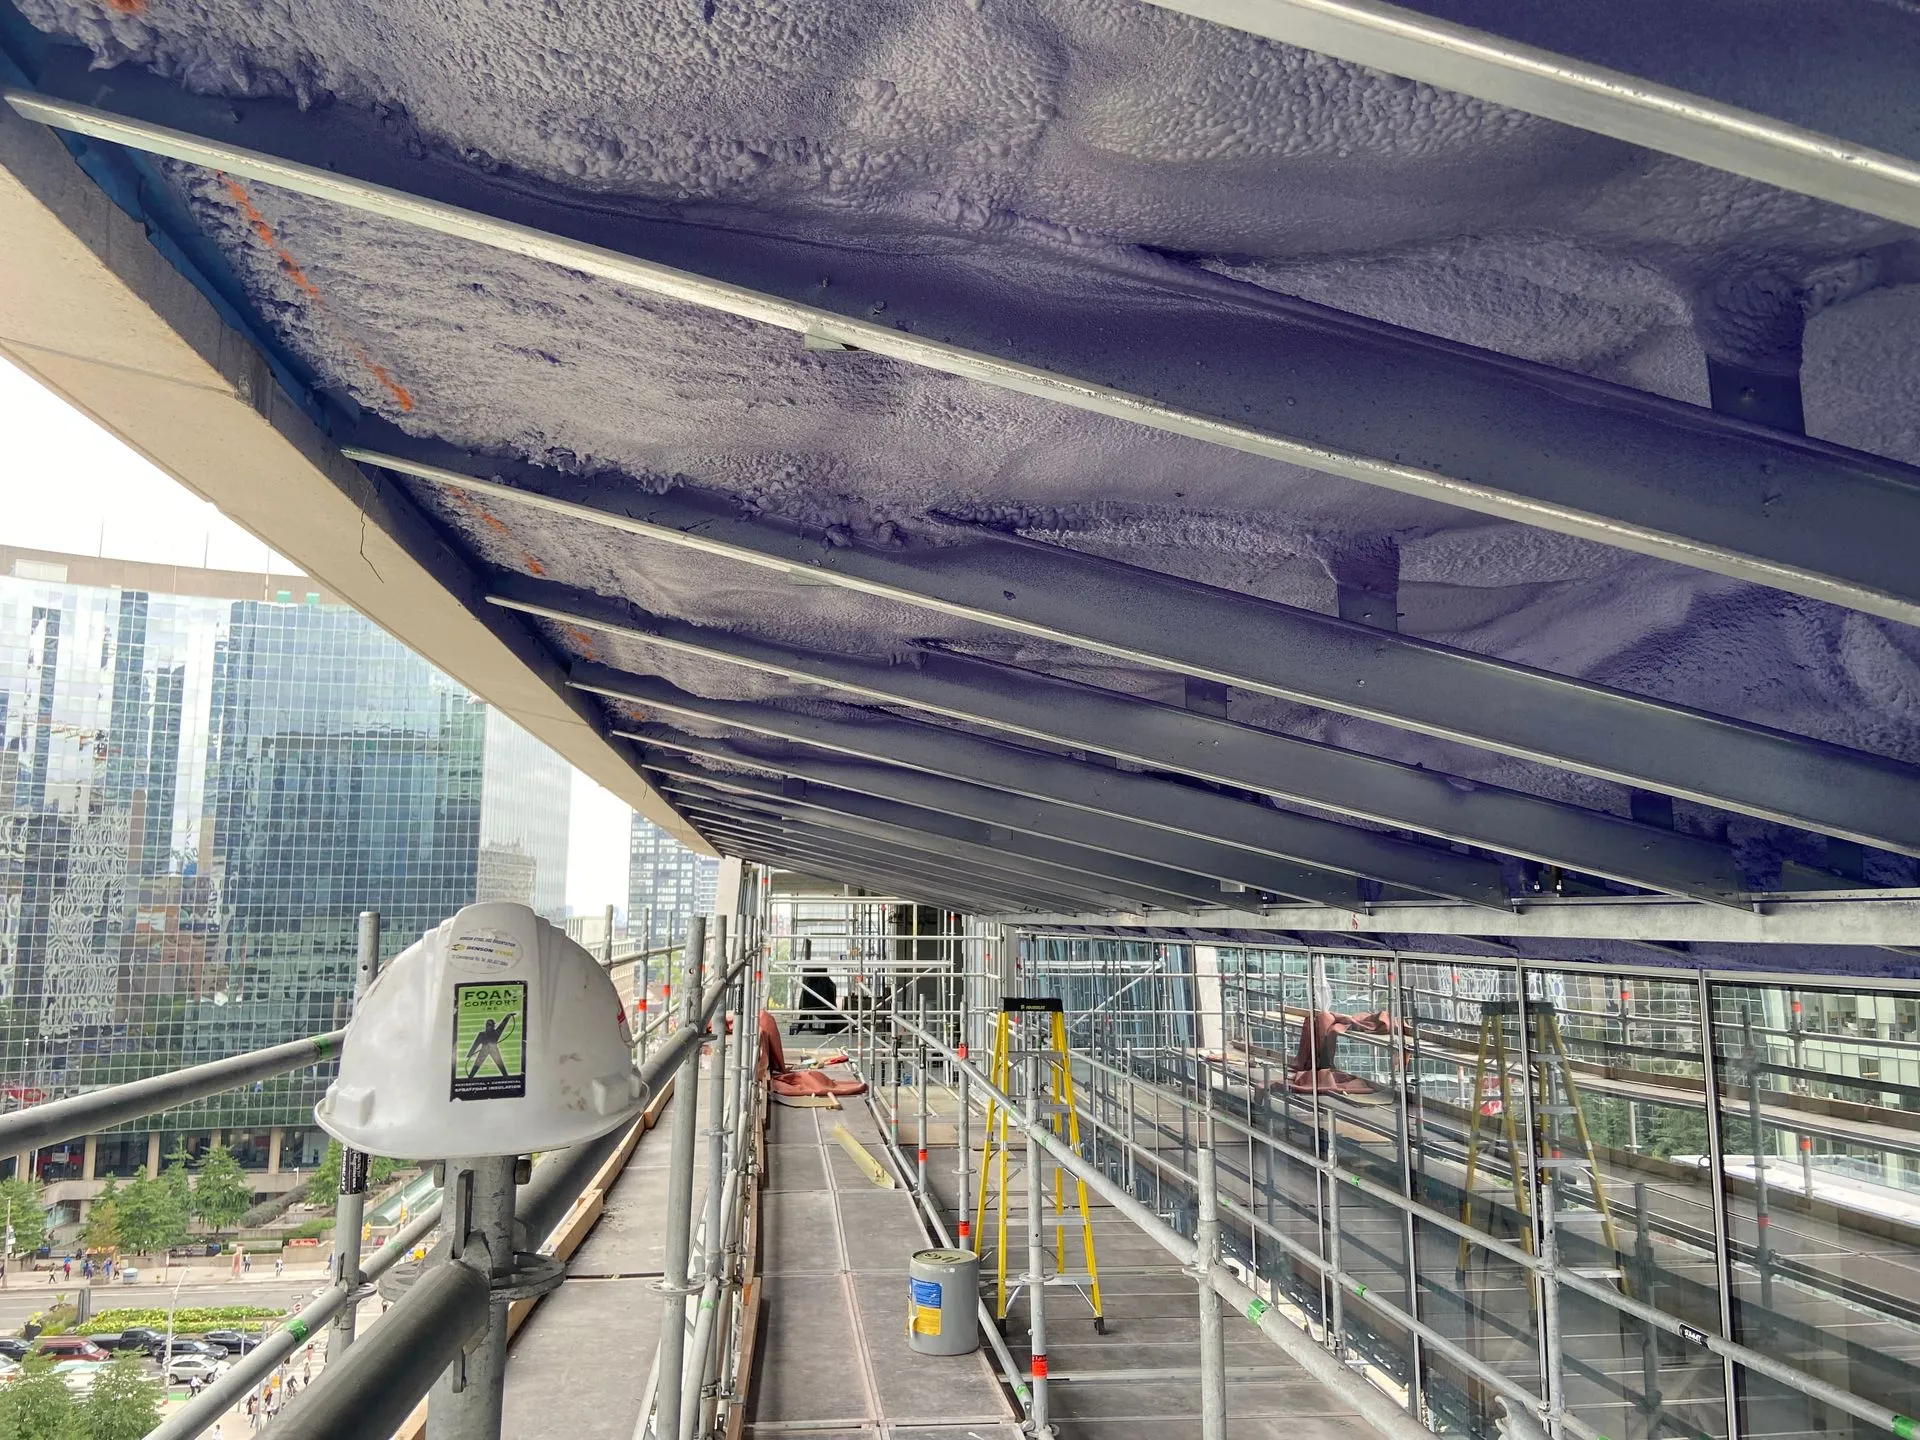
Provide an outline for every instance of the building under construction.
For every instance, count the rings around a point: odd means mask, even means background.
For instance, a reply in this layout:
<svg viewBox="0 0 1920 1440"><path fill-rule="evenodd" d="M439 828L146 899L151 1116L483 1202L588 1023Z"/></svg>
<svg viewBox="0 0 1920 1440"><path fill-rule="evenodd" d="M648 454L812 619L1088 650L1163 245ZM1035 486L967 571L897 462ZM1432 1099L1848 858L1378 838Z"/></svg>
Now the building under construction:
<svg viewBox="0 0 1920 1440"><path fill-rule="evenodd" d="M653 0L357 5L344 0L0 0L0 349L695 852L721 860L712 917L597 945L632 1033L634 1075L595 1078L606 1137L447 1162L445 1197L368 1256L347 1242L299 1328L335 1324L341 1362L274 1423L276 1440L325 1435L1128 1437L1454 1434L1580 1440L1914 1434L1920 1349L1920 243L1919 20L1887 0L1470 3L1466 0ZM86 1095L85 1131L333 1056L333 1032L135 1094ZM948 1285L909 1269L921 1250L977 1258L979 1350L939 1355ZM357 1342L354 1298L437 1225L445 1243ZM6 1154L80 1134L51 1106L0 1117ZM208 1429L206 1406L170 1418L162 1440Z"/></svg>

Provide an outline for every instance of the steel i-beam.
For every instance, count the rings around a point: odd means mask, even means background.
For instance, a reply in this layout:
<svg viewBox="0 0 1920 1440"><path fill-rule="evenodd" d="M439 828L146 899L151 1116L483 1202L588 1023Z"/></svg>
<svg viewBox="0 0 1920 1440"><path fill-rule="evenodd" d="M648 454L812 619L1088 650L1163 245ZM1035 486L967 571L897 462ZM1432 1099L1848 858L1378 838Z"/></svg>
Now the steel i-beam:
<svg viewBox="0 0 1920 1440"><path fill-rule="evenodd" d="M1497 862L1399 840L1359 828L1255 804L1176 782L1089 764L904 720L865 724L810 715L756 703L714 700L683 691L662 680L583 663L572 668L574 685L662 712L924 771L1208 839L1323 871L1341 872L1431 894L1504 908L1509 894Z"/></svg>
<svg viewBox="0 0 1920 1440"><path fill-rule="evenodd" d="M923 649L910 664L888 664L777 645L749 635L652 615L628 624L615 603L530 577L502 577L492 602L517 611L860 696L1063 746L1090 749L1136 763L1270 794L1346 816L1399 827L1653 889L1723 903L1738 903L1746 885L1729 850L1707 840L1583 808L1236 723L1219 718L974 657Z"/></svg>
<svg viewBox="0 0 1920 1440"><path fill-rule="evenodd" d="M712 787L680 783L669 786L675 804L691 817L722 806L737 813L755 814L786 826L801 826L815 834L839 833L853 840L895 847L905 852L942 854L1009 877L1047 883L1062 889L1134 898L1166 908L1177 908L1194 903L1191 893L1202 889L1197 883L1186 892L1172 891L1140 881L1128 882L1109 876L1102 876L988 845L853 817L838 817L816 810L806 817L793 816L790 809L760 809L753 799ZM1218 903L1221 897L1218 887L1211 887L1206 902Z"/></svg>
<svg viewBox="0 0 1920 1440"><path fill-rule="evenodd" d="M836 831L780 817L757 816L717 805L682 792L680 799L705 833L748 833L849 857L909 865L930 875L944 874L984 888L1037 898L1045 894L1080 898L1084 903L1111 909L1148 902L1167 908L1174 897L1154 897L1109 890L1051 875L1016 871L923 846L909 846Z"/></svg>
<svg viewBox="0 0 1920 1440"><path fill-rule="evenodd" d="M1427 12L1449 6L1405 7L1372 0L1147 0L1158 7L1427 83L1914 226L1920 226L1920 166L1913 158L1747 108ZM1791 93L1807 66L1785 52L1769 70L1754 76L1773 97ZM1647 38L1676 52L1698 43L1679 31ZM1608 13L1615 25L1645 26L1649 15ZM1743 46L1740 69L1755 70L1755 57ZM1790 29L1770 23L1786 44L1793 43ZM1502 15L1499 5L1477 13Z"/></svg>
<svg viewBox="0 0 1920 1440"><path fill-rule="evenodd" d="M1246 888L1235 873L1254 858L1220 845L918 772L806 753L769 757L741 750L729 743L650 725L639 736L649 747L644 766L661 776L760 795L796 796L795 803L837 814L874 815L935 833L1000 843L1003 838L1025 837L1092 866L1095 875L1107 874L1107 865L1140 864L1152 881L1172 890ZM731 768L717 771L677 758L684 753L722 762ZM776 781L737 772L743 764L786 779ZM1356 904L1358 891L1342 887L1337 904ZM1116 869L1117 879L1137 872Z"/></svg>
<svg viewBox="0 0 1920 1440"><path fill-rule="evenodd" d="M393 461L393 468L439 483L821 583L829 583L1153 668L1212 680L1903 853L1920 854L1920 770L1889 759L1052 546L978 531L953 546L893 549L830 541L682 491L660 496L625 493L618 509L588 499L590 483L540 471L548 492L433 467Z"/></svg>
<svg viewBox="0 0 1920 1440"><path fill-rule="evenodd" d="M738 269L739 278L780 271L790 294L761 290L704 272L715 249L712 230L625 220L615 239L644 233L680 264L665 263L353 176L384 137L372 130L318 150L319 165L230 144L231 105L199 115L209 134L193 134L81 103L11 87L2 93L20 115L61 129L240 176L678 301L1171 433L1609 544L1919 624L1920 584L1901 538L1914 533L1920 500L1915 471L1896 462L1809 440L1779 436L1681 403L1459 346L1244 286L1204 298L1238 305L1261 338L1242 355L1222 356L1212 332L1202 342L1161 320L1165 297L1127 288L1126 321L1169 360L1164 370L1181 404L1081 373L1099 362L1056 346L1045 332L1022 336L1020 358L930 337L967 329L1020 299L1001 289L969 305L881 323L795 297L819 298L817 258L759 247ZM104 98L176 112L189 107L166 82L126 75ZM1859 154L1833 165L1831 173L1864 176L1886 161ZM65 81L91 98L104 97L82 62ZM593 227L600 216L559 210L557 224ZM325 117L306 120L304 131L324 129Z"/></svg>

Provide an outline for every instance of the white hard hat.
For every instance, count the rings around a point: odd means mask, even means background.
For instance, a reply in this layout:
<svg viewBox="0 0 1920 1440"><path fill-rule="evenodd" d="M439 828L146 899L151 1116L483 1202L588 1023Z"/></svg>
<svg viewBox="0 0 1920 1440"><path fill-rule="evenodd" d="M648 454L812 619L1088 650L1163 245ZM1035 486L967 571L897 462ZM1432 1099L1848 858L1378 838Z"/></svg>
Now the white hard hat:
<svg viewBox="0 0 1920 1440"><path fill-rule="evenodd" d="M624 1008L612 981L588 952L523 904L492 902L467 906L397 956L360 999L345 1036L338 1076L314 1111L325 1132L369 1154L413 1159L522 1154L564 1147L602 1135L631 1118L646 1102L646 1090L632 1060L632 1038Z"/></svg>

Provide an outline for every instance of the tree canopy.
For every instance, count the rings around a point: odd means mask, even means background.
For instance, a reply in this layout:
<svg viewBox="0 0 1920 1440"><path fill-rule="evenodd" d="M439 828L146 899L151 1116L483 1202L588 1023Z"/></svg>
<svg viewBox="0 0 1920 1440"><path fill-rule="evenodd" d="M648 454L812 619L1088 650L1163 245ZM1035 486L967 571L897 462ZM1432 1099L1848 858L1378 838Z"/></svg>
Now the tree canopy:
<svg viewBox="0 0 1920 1440"><path fill-rule="evenodd" d="M121 1241L118 1224L119 1185L115 1178L109 1176L102 1191L93 1202L81 1231L80 1240L88 1249L111 1250L119 1248ZM6 1440L4 1431L0 1431L0 1440Z"/></svg>
<svg viewBox="0 0 1920 1440"><path fill-rule="evenodd" d="M173 1194L184 1216L192 1212L192 1186L188 1171L188 1156L183 1148L177 1147L167 1158L167 1163L159 1178Z"/></svg>
<svg viewBox="0 0 1920 1440"><path fill-rule="evenodd" d="M61 1378L53 1374L51 1364L30 1361L21 1375L0 1391L0 1440L89 1440L73 1397Z"/></svg>
<svg viewBox="0 0 1920 1440"><path fill-rule="evenodd" d="M45 1203L41 1186L23 1178L0 1181L0 1224L11 1223L15 1232L14 1253L33 1253L45 1242Z"/></svg>
<svg viewBox="0 0 1920 1440"><path fill-rule="evenodd" d="M125 1352L98 1374L83 1404L78 1407L86 1440L140 1440L159 1424L163 1390L159 1383L148 1378L138 1356Z"/></svg>
<svg viewBox="0 0 1920 1440"><path fill-rule="evenodd" d="M161 1385L147 1378L139 1358L127 1353L100 1370L86 1399L78 1401L60 1377L52 1373L53 1362L45 1357L30 1357L22 1374L0 1391L0 1440L139 1440L160 1424Z"/></svg>
<svg viewBox="0 0 1920 1440"><path fill-rule="evenodd" d="M306 1202L316 1206L324 1206L332 1204L337 1195L343 1167L343 1147L337 1139L329 1139L325 1154L306 1183Z"/></svg>
<svg viewBox="0 0 1920 1440"><path fill-rule="evenodd" d="M253 1185L243 1169L225 1146L213 1146L205 1154L194 1189L194 1210L216 1233L234 1225L253 1205Z"/></svg>
<svg viewBox="0 0 1920 1440"><path fill-rule="evenodd" d="M116 1225L120 1248L133 1254L151 1254L167 1250L185 1240L188 1215L171 1186L163 1180L150 1178L143 1174L130 1181L116 1198Z"/></svg>

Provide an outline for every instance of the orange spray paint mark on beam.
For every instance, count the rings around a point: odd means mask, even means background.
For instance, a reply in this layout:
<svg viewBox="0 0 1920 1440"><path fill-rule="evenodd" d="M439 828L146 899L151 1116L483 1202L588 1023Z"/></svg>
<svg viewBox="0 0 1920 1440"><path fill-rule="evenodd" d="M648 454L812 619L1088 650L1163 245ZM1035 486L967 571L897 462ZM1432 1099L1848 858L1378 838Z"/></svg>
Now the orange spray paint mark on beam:
<svg viewBox="0 0 1920 1440"><path fill-rule="evenodd" d="M321 293L254 204L244 186L223 172L215 172L259 241L278 261L283 271L294 286L309 298L316 310L324 313L325 305ZM360 344L349 337L343 337L359 362L390 395L404 413L414 409L413 399L407 389L396 381L385 367L371 359ZM143 8L146 0L108 0L116 8L127 8L129 12Z"/></svg>

